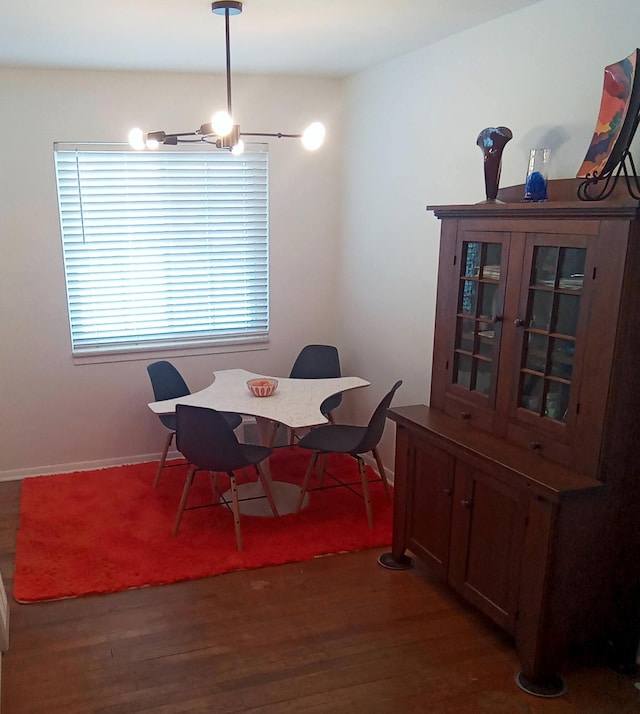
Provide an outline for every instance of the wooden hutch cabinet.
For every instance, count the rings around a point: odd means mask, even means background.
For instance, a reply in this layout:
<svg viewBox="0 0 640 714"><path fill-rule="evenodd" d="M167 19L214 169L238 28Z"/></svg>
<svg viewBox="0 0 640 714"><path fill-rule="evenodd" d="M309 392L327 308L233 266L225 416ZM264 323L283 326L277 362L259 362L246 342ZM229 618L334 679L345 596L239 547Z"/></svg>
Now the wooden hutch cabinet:
<svg viewBox="0 0 640 714"><path fill-rule="evenodd" d="M503 203L429 207L442 221L430 404L393 408L388 415L396 424L395 502L392 552L380 558L389 567L408 565L407 549L431 566L442 579L514 637L522 663L519 685L533 693L555 695L564 690L557 672L570 647L600 640L628 650L619 657L635 657L640 605L640 420L640 214L638 202L620 193L603 202L584 202L577 200L577 181L550 181L548 202L521 203L524 187L512 187L498 193Z"/></svg>

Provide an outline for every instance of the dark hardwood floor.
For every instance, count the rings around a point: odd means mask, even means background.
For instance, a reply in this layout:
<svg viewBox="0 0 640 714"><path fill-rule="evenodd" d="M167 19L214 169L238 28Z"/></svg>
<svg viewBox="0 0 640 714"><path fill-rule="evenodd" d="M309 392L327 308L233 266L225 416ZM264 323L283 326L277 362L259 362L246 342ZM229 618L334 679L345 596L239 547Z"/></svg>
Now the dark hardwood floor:
<svg viewBox="0 0 640 714"><path fill-rule="evenodd" d="M334 713L525 714L623 714L640 711L640 693L633 678L624 678L603 667L574 663L563 672L570 690L563 698L549 700L536 698L519 691L513 680L519 664L512 643L483 618L431 580L420 567L404 572L386 571L376 564L377 550L331 556L308 562L236 573L173 585L40 604L16 605L11 596L15 534L18 524L20 483L0 483L0 565L11 605L10 647L2 662L2 714L131 714L141 712L175 713L286 712Z"/></svg>

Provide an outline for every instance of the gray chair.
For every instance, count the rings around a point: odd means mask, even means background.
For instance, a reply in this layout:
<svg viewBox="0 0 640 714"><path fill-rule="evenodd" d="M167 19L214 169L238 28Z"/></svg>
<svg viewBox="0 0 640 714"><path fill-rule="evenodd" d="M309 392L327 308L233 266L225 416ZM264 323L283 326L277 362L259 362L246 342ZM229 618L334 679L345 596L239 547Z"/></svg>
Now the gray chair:
<svg viewBox="0 0 640 714"><path fill-rule="evenodd" d="M338 424L329 424L316 427L298 441L297 446L311 451L312 455L304 478L297 508L298 513L308 491L337 487L345 487L353 493L360 496L352 487L359 482L348 483L337 480L335 486L324 487L320 485L317 489L310 489L309 484L311 476L318 466L319 457L333 453L346 454L354 457L357 461L360 475L367 520L370 528L374 527L368 479L362 455L371 452L376 462L381 480L389 499L391 495L384 468L377 446L383 434L387 412L396 391L403 382L398 380L377 406L367 426L358 426ZM323 459L321 476L326 472L325 459Z"/></svg>
<svg viewBox="0 0 640 714"><path fill-rule="evenodd" d="M155 362L146 367L150 378L154 394L155 401L160 401L182 397L190 394L190 390L181 374L173 364L164 360ZM157 487L166 462L166 458L176 432L176 414L171 414L159 415L160 421L169 431L166 437L153 485L153 489ZM229 425L233 430L243 422L241 415L228 412L221 412Z"/></svg>
<svg viewBox="0 0 640 714"><path fill-rule="evenodd" d="M293 364L289 377L299 379L316 379L341 377L341 371L338 351L335 346L318 344L311 344L303 347ZM334 423L333 411L339 406L343 396L339 393L324 400L320 407L321 413L328 419L330 423ZM289 443L293 445L295 437L295 430L290 430Z"/></svg>
<svg viewBox="0 0 640 714"><path fill-rule="evenodd" d="M218 474L223 472L229 475L237 548L240 552L243 548L240 521L239 501L245 500L238 497L235 472L252 465L263 487L273 515L277 517L278 513L272 494L269 480L260 465L273 452L270 447L239 443L232 429L222 413L208 408L178 404L176 409L177 447L190 464L173 531L173 536L177 535L183 511L203 506L187 507L188 495L197 471L209 471L215 500L210 506L229 505L218 488Z"/></svg>

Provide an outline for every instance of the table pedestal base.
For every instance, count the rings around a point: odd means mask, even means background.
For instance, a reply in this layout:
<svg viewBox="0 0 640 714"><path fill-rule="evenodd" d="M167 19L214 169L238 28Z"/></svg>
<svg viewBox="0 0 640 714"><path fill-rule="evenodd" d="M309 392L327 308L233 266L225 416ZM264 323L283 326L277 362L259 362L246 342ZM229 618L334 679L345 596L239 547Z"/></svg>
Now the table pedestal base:
<svg viewBox="0 0 640 714"><path fill-rule="evenodd" d="M237 489L239 499L256 499L254 500L240 501L239 507L241 514L255 516L274 517L265 495L264 490L260 482L250 482L238 485ZM271 481L271 490L280 516L296 512L297 505L301 489L298 485L280 481ZM227 491L223 495L228 502L232 501L231 491ZM303 508L307 507L308 499L308 493L303 503Z"/></svg>

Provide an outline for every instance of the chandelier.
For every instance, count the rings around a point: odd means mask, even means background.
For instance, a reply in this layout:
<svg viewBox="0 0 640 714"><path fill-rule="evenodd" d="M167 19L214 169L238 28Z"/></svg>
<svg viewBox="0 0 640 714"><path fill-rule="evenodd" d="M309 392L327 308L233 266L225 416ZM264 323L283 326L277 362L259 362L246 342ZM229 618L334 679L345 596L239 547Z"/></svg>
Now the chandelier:
<svg viewBox="0 0 640 714"><path fill-rule="evenodd" d="M215 111L210 122L202 125L196 131L171 133L160 131L145 132L138 128L132 129L129 134L129 143L133 148L138 150L159 148L160 144L172 145L203 142L215 145L219 149L226 149L237 155L242 153L244 149L243 137L299 138L306 149L314 150L320 147L324 140L325 128L320 122L313 122L302 134L295 134L241 131L240 126L234 122L232 111L229 17L242 13L242 2L230 0L220 0L212 3L212 13L225 16L226 71L227 111Z"/></svg>

